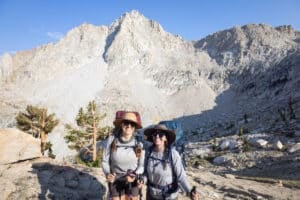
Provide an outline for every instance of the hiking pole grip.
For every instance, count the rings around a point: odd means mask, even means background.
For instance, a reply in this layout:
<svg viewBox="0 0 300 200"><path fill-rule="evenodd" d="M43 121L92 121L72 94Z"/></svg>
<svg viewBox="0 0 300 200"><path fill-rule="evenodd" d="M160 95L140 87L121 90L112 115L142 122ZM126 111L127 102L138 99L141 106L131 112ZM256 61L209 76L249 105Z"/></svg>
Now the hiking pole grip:
<svg viewBox="0 0 300 200"><path fill-rule="evenodd" d="M191 193L195 193L196 191L196 186L193 186L192 191L191 189Z"/></svg>

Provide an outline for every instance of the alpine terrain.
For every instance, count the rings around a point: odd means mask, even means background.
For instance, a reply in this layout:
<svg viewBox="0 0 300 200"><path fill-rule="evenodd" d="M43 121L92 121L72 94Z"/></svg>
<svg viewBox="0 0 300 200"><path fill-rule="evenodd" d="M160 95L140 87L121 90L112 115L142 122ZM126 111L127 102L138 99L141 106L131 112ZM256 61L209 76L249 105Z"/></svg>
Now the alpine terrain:
<svg viewBox="0 0 300 200"><path fill-rule="evenodd" d="M83 167L70 163L67 159L75 153L69 150L64 139L66 132L64 124L73 123L80 107L84 107L94 99L99 107L99 113L108 115L101 124L112 126L116 110L132 110L141 113L143 127L165 120L175 119L181 121L185 132L182 141L185 149L184 154L187 164L187 173L192 184L197 186L201 199L297 199L300 194L299 186L300 180L300 32L289 25L275 27L265 24L249 24L234 27L214 33L196 41L188 41L179 36L166 32L159 23L147 18L137 11L132 11L123 15L109 26L98 26L90 24L83 24L69 31L60 41L13 54L0 55L0 141L0 183L1 199L98 199L105 195L106 185L101 169ZM36 141L25 136L20 137L23 133L14 129L16 125L15 118L20 111L24 111L27 105L36 105L48 108L49 112L54 113L60 122L49 136L57 159L44 158L38 153Z"/></svg>

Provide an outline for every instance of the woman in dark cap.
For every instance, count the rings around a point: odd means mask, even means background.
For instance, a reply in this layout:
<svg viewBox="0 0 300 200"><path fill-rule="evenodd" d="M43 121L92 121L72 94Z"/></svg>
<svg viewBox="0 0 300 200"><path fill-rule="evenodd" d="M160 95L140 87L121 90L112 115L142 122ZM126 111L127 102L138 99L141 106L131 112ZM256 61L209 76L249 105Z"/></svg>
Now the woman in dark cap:
<svg viewBox="0 0 300 200"><path fill-rule="evenodd" d="M176 134L173 130L169 130L165 125L160 124L150 128L146 129L144 132L147 140L153 143L146 154L145 159L145 176L144 181L147 186L147 200L161 200L166 199L171 200L178 199L178 194L179 186L189 195L191 199L196 200L198 199L198 194L192 190L187 180L186 174L179 154L174 148L170 148L174 142L176 138Z"/></svg>
<svg viewBox="0 0 300 200"><path fill-rule="evenodd" d="M142 128L140 120L134 112L125 112L121 119L117 119L113 122L116 128L116 133L112 135L108 138L107 144L104 150L102 161L102 167L109 185L109 193L110 199L117 200L123 200L128 199L137 200L139 194L138 181L136 177L137 174L142 174L144 171L144 155L143 144L137 140L136 133L136 129Z"/></svg>

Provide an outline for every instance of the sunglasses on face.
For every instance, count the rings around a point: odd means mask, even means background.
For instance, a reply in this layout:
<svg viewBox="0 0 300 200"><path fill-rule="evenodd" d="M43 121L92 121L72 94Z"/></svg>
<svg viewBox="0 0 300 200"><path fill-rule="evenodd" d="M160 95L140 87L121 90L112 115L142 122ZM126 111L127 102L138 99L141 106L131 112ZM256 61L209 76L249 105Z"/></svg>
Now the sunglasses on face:
<svg viewBox="0 0 300 200"><path fill-rule="evenodd" d="M135 123L127 120L125 120L121 123L124 123L122 124L126 126L131 125L129 126L134 127L137 125Z"/></svg>
<svg viewBox="0 0 300 200"><path fill-rule="evenodd" d="M158 136L160 138L161 138L166 135L165 134L164 132L157 131L151 136L155 138Z"/></svg>

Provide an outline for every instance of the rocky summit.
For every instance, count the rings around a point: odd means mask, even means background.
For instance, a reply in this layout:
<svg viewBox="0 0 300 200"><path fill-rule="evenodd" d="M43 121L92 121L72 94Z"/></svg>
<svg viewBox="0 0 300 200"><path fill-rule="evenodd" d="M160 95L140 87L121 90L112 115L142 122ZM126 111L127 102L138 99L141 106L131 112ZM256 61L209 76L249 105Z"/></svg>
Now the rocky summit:
<svg viewBox="0 0 300 200"><path fill-rule="evenodd" d="M89 24L83 24L71 30L58 42L43 45L31 50L0 55L0 137L6 138L1 149L1 186L3 199L37 199L42 197L48 199L95 199L105 194L106 184L98 169L91 169L69 163L65 159L71 153L63 139L66 133L64 127L65 123L73 123L80 107L86 107L89 101L95 100L101 113L108 113L102 125L112 125L116 110L134 110L141 113L143 125L148 126L161 120L176 119L182 122L184 130L183 140L188 164L187 169L190 181L197 186L199 193L203 199L297 199L299 192L300 162L299 162L300 140L300 32L289 25L275 27L265 24L249 24L234 27L214 33L196 41L187 41L181 37L167 32L159 23L147 18L136 10L123 15L109 26L97 26ZM49 136L57 160L42 158L38 150L32 150L27 147L20 154L10 151L17 146L9 142L20 142L21 137L13 139L19 132L12 129L16 127L15 117L19 111L24 111L27 105L38 105L46 108L60 119L60 123ZM38 148L36 142L22 136L34 148ZM24 190L30 182L30 190ZM16 173L20 169L25 169L24 173L20 172ZM95 189L98 193L89 193ZM89 188L84 188L88 181ZM59 173L65 174L60 178Z"/></svg>

